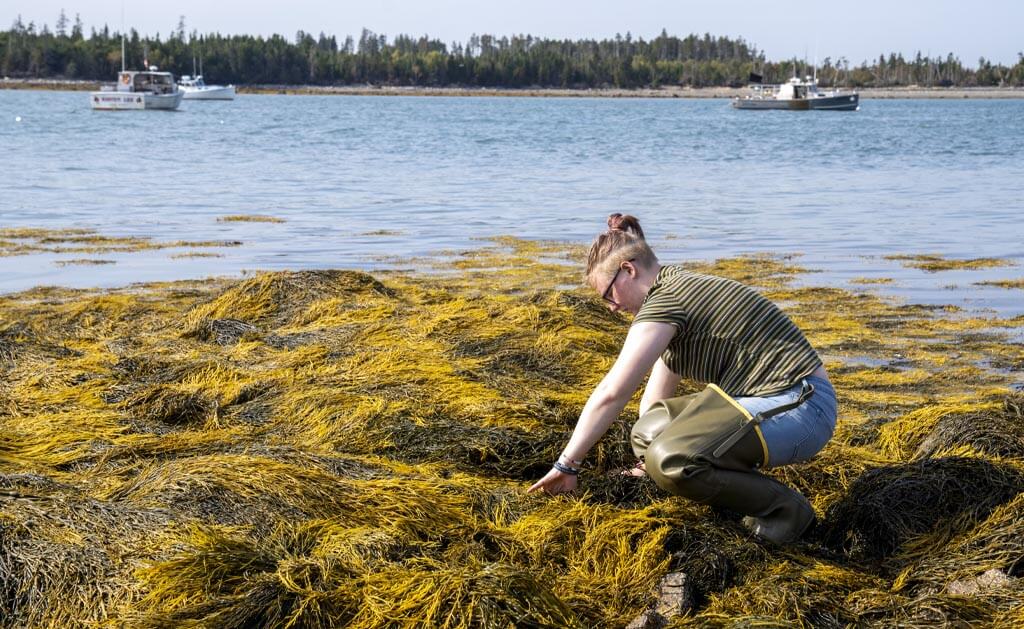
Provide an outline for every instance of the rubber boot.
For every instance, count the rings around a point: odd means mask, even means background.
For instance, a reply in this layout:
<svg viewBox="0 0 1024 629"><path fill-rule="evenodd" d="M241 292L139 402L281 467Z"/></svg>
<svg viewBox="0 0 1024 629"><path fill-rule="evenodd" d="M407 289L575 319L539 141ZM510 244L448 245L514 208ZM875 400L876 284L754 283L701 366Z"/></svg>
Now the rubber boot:
<svg viewBox="0 0 1024 629"><path fill-rule="evenodd" d="M671 444L657 441L647 450L647 472L654 482L667 491L710 506L724 508L744 515L743 524L758 537L779 544L795 541L808 530L815 519L813 508L802 494L775 480L756 471L763 463L761 444L755 433L751 431L721 457L704 454L692 456L672 451Z"/></svg>
<svg viewBox="0 0 1024 629"><path fill-rule="evenodd" d="M670 493L712 506L725 508L746 516L744 523L757 536L776 543L785 543L797 540L815 520L814 510L800 493L756 471L767 463L768 451L758 427L739 430L749 425L750 414L719 389L710 386L698 395L661 401L648 410L633 429L632 440L634 452L645 459L647 473L658 486ZM723 450L720 446L727 443L732 445Z"/></svg>
<svg viewBox="0 0 1024 629"><path fill-rule="evenodd" d="M788 543L796 540L808 530L815 519L814 509L803 495L772 478L756 472L742 472L699 464L687 466L686 472L669 485L665 480L660 467L648 465L647 472L656 483L674 493L713 507L725 508L746 516L743 520L744 525L760 538L780 544Z"/></svg>
<svg viewBox="0 0 1024 629"><path fill-rule="evenodd" d="M769 477L756 472L715 471L724 476L721 492L713 500L714 504L725 507L744 514L743 523L756 537L780 544L794 542L810 529L815 520L815 512L806 498L795 490Z"/></svg>

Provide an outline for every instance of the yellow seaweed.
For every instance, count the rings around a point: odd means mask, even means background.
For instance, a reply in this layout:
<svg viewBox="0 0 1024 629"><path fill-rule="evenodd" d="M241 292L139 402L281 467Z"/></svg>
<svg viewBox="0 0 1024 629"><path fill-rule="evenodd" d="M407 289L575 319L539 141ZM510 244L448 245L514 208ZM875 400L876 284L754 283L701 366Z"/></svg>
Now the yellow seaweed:
<svg viewBox="0 0 1024 629"><path fill-rule="evenodd" d="M991 623L1010 626L1024 614L1024 598L1017 587L958 597L947 588L995 569L1016 579L1021 499L1002 500L1024 467L1018 386L1024 352L1006 336L1024 326L1024 318L1004 319L894 303L874 294L793 284L806 271L788 259L754 256L689 265L747 282L781 304L821 350L840 397L840 418L834 438L820 455L804 464L768 471L809 495L824 532L804 544L779 549L752 541L733 516L665 495L648 482L617 475L633 458L624 440L637 408L632 403L589 457L579 495L552 499L523 493L557 455L590 391L613 361L629 324L580 284L579 250L554 243L498 238L434 263L426 272L313 271L264 273L240 279L156 283L105 291L39 288L0 298L0 614L16 625L367 627L434 626L622 627L654 603L656 585L667 572L687 573L697 606L673 624L787 626ZM984 510L962 504L947 520L910 503L871 515L900 536L872 548L883 556L865 563L855 553L865 533L845 506L851 495L890 496L902 481L933 489L955 474L989 489ZM93 231L0 230L3 252L20 243L38 247L135 246L141 243L96 241Z"/></svg>

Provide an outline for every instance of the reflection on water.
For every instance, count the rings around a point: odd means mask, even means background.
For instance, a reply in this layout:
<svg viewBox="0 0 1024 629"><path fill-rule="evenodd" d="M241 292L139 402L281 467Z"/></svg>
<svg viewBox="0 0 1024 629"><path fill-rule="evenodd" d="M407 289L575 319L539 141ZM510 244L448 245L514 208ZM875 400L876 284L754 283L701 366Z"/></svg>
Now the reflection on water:
<svg viewBox="0 0 1024 629"><path fill-rule="evenodd" d="M219 251L219 258L171 258L167 250L111 257L116 265L60 267L47 257L1 258L0 289L10 291L38 284L95 285L237 273L243 270L318 267L377 268L382 260L478 247L473 238L500 234L588 243L612 210L639 215L664 261L711 258L746 252L803 253L798 263L821 271L805 281L835 284L870 275L896 278L896 282L866 288L926 303L962 303L1005 311L1020 307L1020 291L974 286L974 281L1024 276L1024 267L929 274L881 258L890 253L935 253L961 258L991 256L1023 261L1020 182L1024 177L1024 101L865 101L860 112L739 112L720 100L243 96L232 102L186 102L179 112L93 112L84 93L0 91L0 144L6 158L0 177L0 227L90 227L110 236L151 236L159 240L242 240L245 246ZM286 219L282 224L217 222L218 216L259 213Z"/></svg>

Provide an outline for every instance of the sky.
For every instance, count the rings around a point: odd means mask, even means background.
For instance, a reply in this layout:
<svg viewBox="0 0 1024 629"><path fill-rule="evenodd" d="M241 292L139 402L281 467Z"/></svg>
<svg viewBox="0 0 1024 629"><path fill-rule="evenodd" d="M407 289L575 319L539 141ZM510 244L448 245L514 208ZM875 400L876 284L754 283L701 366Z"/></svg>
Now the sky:
<svg viewBox="0 0 1024 629"><path fill-rule="evenodd" d="M980 57L1008 65L1015 64L1024 47L1024 0L860 0L856 2L724 0L449 0L295 0L267 3L233 0L181 0L171 3L105 0L0 0L0 27L7 28L19 14L24 22L54 25L62 7L72 21L77 12L86 28L108 26L119 31L123 6L126 26L146 35L168 35L184 14L188 32L265 35L279 33L292 40L297 31L357 38L364 27L390 38L398 34L427 35L445 42L465 42L472 33L502 35L525 34L554 38L612 38L618 33L651 39L664 30L679 37L693 33L742 38L764 52L769 60L846 58L852 66L894 51L910 58L917 52L934 57L952 53L973 68Z"/></svg>

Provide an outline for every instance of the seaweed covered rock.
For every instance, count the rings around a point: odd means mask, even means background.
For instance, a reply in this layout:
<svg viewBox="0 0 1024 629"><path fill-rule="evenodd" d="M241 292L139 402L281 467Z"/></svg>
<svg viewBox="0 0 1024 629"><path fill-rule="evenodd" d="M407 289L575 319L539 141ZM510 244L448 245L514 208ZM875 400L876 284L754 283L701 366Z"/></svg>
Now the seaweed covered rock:
<svg viewBox="0 0 1024 629"><path fill-rule="evenodd" d="M208 339L216 336L216 326L211 320L233 320L252 325L271 324L282 325L314 302L334 298L353 298L365 295L374 295L392 298L396 294L373 277L362 272L337 270L288 272L263 273L229 288L210 302L197 306L188 314L185 326L185 335Z"/></svg>
<svg viewBox="0 0 1024 629"><path fill-rule="evenodd" d="M560 435L548 434L539 438L525 431L501 427L487 427L436 417L426 425L420 425L408 420L397 419L375 436L368 436L388 445L377 450L382 454L386 454L398 460L417 462L443 461L463 470L486 475L494 475L521 480L527 480L546 473L562 445Z"/></svg>
<svg viewBox="0 0 1024 629"><path fill-rule="evenodd" d="M929 457L939 452L953 450L962 446L969 446L978 452L993 456L1009 458L1024 459L1024 395L1018 393L1004 398L1002 408L981 410L973 413L959 413L946 415L939 420L933 429L917 448L914 458Z"/></svg>
<svg viewBox="0 0 1024 629"><path fill-rule="evenodd" d="M24 322L16 322L0 329L0 367L13 365L19 358L26 358L40 365L44 364L48 361L78 355L75 351L63 346L54 344L42 338Z"/></svg>
<svg viewBox="0 0 1024 629"><path fill-rule="evenodd" d="M167 385L156 385L133 396L123 402L123 407L139 419L151 420L172 426L184 426L200 424L204 421L215 416L217 409L217 401L197 391L183 391Z"/></svg>
<svg viewBox="0 0 1024 629"><path fill-rule="evenodd" d="M314 520L294 525L283 525L256 541L221 527L196 527L188 533L189 541L176 556L140 571L150 590L132 620L133 626L156 627L191 625L230 627L452 626L457 627L583 627L573 613L534 573L505 563L451 562L420 558L403 565L395 562L405 554L403 542L388 530L346 530L333 521ZM177 594L187 594L182 600L173 600Z"/></svg>
<svg viewBox="0 0 1024 629"><path fill-rule="evenodd" d="M983 459L949 457L888 466L865 472L852 483L847 494L826 512L821 529L821 537L827 545L863 559L883 559L897 553L907 544L928 536L936 546L983 520L996 507L1012 499L1024 489L1024 474L1019 469Z"/></svg>
<svg viewBox="0 0 1024 629"><path fill-rule="evenodd" d="M255 333L258 329L255 325L235 319L201 319L190 335L200 340L213 342L222 345L230 345L239 342L243 337Z"/></svg>
<svg viewBox="0 0 1024 629"><path fill-rule="evenodd" d="M131 582L135 561L149 555L152 531L165 527L170 518L167 513L93 499L75 488L38 474L0 474L0 623L4 626L79 626L103 622L110 608L124 603L133 596L126 584Z"/></svg>
<svg viewBox="0 0 1024 629"><path fill-rule="evenodd" d="M507 239L434 273L388 272L385 284L363 273L344 271L287 272L90 291L48 288L0 297L0 624L15 626L206 626L331 627L452 626L623 627L654 604L659 583L669 573L685 573L693 608L670 624L787 626L1021 624L1024 508L1012 425L1020 414L1007 404L1012 375L977 367L1020 363L1020 347L980 332L1023 322L990 318L947 318L941 309L908 307L839 289L789 286L799 268L763 257L717 263L706 270L750 281L784 305L821 350L840 396L841 418L835 438L815 460L774 472L813 500L836 554L814 543L781 549L755 543L733 517L661 492L649 481L616 474L634 462L627 435L638 410L632 403L587 457L578 494L553 498L524 492L556 458L589 395L614 361L629 323L579 284L579 268L565 264L565 246ZM931 451L977 457L910 462L917 447L955 415L998 419L981 437L969 421ZM1007 575L998 588L983 579L990 569ZM882 570L860 559L882 557ZM897 356L898 369L878 369Z"/></svg>
<svg viewBox="0 0 1024 629"><path fill-rule="evenodd" d="M920 597L944 591L956 594L982 595L1019 581L1024 575L1024 494L1020 494L1012 500L995 508L987 517L949 542L941 551L924 554L904 569L897 581L899 589Z"/></svg>

